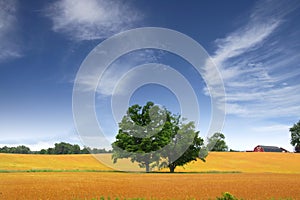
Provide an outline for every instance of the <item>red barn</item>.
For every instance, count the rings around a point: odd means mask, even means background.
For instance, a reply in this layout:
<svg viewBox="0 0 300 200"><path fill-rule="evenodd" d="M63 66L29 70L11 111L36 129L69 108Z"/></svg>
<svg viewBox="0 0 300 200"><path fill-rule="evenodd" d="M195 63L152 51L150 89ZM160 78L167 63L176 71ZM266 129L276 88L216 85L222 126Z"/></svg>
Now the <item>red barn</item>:
<svg viewBox="0 0 300 200"><path fill-rule="evenodd" d="M277 147L275 146L269 146L259 145L254 148L254 152L288 152L286 149Z"/></svg>

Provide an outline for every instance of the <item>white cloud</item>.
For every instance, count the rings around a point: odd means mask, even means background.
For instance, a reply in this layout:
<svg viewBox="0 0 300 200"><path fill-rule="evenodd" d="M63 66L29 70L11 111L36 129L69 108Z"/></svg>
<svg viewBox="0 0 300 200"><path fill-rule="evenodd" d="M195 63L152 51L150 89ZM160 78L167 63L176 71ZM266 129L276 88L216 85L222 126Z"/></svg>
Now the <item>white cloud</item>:
<svg viewBox="0 0 300 200"><path fill-rule="evenodd" d="M271 20L267 22L260 22L257 24L250 24L240 30L237 31L230 34L225 38L216 40L216 43L218 48L213 59L217 65L221 65L225 61L230 58L240 55L248 51L253 50L256 46L262 42L280 25L280 21Z"/></svg>
<svg viewBox="0 0 300 200"><path fill-rule="evenodd" d="M21 56L20 51L15 39L16 35L17 18L16 17L17 5L16 1L12 0L0 0L0 61L2 61L11 58L19 57Z"/></svg>
<svg viewBox="0 0 300 200"><path fill-rule="evenodd" d="M103 97L111 96L116 85L121 78L131 69L136 66L143 64L152 62L156 62L157 60L163 53L159 51L155 51L147 49L129 53L124 55L113 62L105 71L101 78L97 76L100 76L94 73L90 73L92 75L82 76L75 81L80 84L81 91L89 91L93 90L95 85L98 85L96 93L100 95L100 97L105 96ZM117 92L120 94L127 93L126 89L120 86ZM117 95L117 93L114 94ZM99 78L99 83L98 81Z"/></svg>
<svg viewBox="0 0 300 200"><path fill-rule="evenodd" d="M46 15L52 20L53 24L52 31L65 33L69 37L76 40L84 40L103 39L108 37L118 32L131 28L141 19L141 15L133 8L126 2L114 0L110 1L104 0L87 0L83 1L79 0L64 0L53 3L46 9L47 13Z"/></svg>
<svg viewBox="0 0 300 200"><path fill-rule="evenodd" d="M298 80L300 63L299 50L300 41L290 29L291 35L280 35L287 34L283 29L289 21L287 16L293 12L300 4L286 4L283 2L274 3L270 1L261 1L257 3L249 17L248 22L242 27L224 37L215 41L217 49L213 55L212 59L218 67L223 78L226 92L226 99L227 101L226 112L237 116L265 118L280 117L300 117L300 107L298 104L300 97L300 83ZM215 74L212 73L209 65L206 65L206 75L213 84L218 85L214 81ZM205 90L207 95L207 88Z"/></svg>
<svg viewBox="0 0 300 200"><path fill-rule="evenodd" d="M287 133L290 128L291 127L287 125L277 124L273 124L275 125L261 126L257 127L253 127L252 130L256 131L254 132L259 132L269 134L276 133L280 134L281 133Z"/></svg>

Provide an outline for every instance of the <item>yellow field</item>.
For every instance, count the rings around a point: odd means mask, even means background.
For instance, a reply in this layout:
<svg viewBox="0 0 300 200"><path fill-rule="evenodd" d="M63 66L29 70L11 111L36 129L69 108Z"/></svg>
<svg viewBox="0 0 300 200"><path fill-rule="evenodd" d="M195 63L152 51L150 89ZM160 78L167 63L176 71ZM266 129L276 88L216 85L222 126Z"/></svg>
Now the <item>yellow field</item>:
<svg viewBox="0 0 300 200"><path fill-rule="evenodd" d="M300 154L288 153L264 153L242 152L211 152L207 158L207 160L204 164L202 161L193 162L183 167L179 167L174 171L194 172L219 171L228 171L230 172L235 171L251 173L260 173L264 172L273 173L300 173ZM100 162L91 155L29 155L7 154L0 154L0 170L21 170L40 169L63 170L91 170L112 171L112 168L108 167ZM143 170L138 167L137 164L132 164L128 159L123 159L118 161L117 165L115 167L119 168L121 166L131 171L138 171ZM108 154L99 154L98 157L113 166L110 159L112 155ZM168 171L166 169L162 171Z"/></svg>
<svg viewBox="0 0 300 200"><path fill-rule="evenodd" d="M0 173L0 199L88 199L104 197L134 198L137 197L149 199L214 199L219 196L224 192L229 192L240 198L246 199L276 199L285 198L300 199L300 154L284 153L246 153L242 152L234 153L224 152L226 153L214 152L209 154L206 163L199 161L188 164L185 168L179 167L174 171L195 172L205 172L209 171L228 172L238 171L244 173L213 173L209 174L201 173L179 173L175 174L163 173L153 173L149 174L141 173L124 173L112 172L112 169L102 164L91 155L32 155L0 154L0 172L24 170L41 170L45 169L52 170L78 170L86 171L90 170L109 171L107 172L34 172L30 173L26 172ZM125 159L117 163L119 167L125 165L127 169L134 170L138 169L137 165ZM105 155L97 155L108 163L112 155L107 154Z"/></svg>
<svg viewBox="0 0 300 200"><path fill-rule="evenodd" d="M48 172L46 173L4 173L0 174L0 199L10 200L19 199L52 199L56 200L63 199L86 199L99 198L102 196L114 198L117 197L121 199L126 198L135 198L137 197L149 199L189 199L193 198L198 199L214 199L222 193L226 191L231 193L240 198L247 199L267 200L273 197L277 199L282 198L287 198L300 199L300 194L299 185L300 175L284 174L256 174L252 173L234 174L176 174L162 173L158 174L102 172Z"/></svg>
<svg viewBox="0 0 300 200"><path fill-rule="evenodd" d="M205 164L201 161L194 162L187 165L183 167L176 169L176 171L193 172L204 171L237 171L251 173L265 173L263 172L272 173L294 173L300 174L300 154L290 153L274 153L252 152L211 152L207 158Z"/></svg>
<svg viewBox="0 0 300 200"><path fill-rule="evenodd" d="M36 155L14 154L0 154L0 170L21 170L40 169L63 170L76 170L74 169L83 170L87 170L89 169L110 171L111 169L104 165L100 163L91 155Z"/></svg>

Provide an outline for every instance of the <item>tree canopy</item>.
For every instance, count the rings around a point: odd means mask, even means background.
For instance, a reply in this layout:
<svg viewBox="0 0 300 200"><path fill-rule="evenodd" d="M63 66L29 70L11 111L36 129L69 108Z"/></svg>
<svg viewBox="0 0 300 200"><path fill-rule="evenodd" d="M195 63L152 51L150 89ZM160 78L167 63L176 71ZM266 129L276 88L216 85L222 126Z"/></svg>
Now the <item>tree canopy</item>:
<svg viewBox="0 0 300 200"><path fill-rule="evenodd" d="M22 145L20 145L16 147L8 147L6 146L0 147L0 153L6 153L25 154L87 154L94 153L92 154L103 153L111 153L111 150L93 148L93 149L89 147L85 147L81 149L79 145L77 144L72 144L64 142L59 142L61 143L55 143L54 147L51 147L47 149L42 149L39 151L31 151L29 147Z"/></svg>
<svg viewBox="0 0 300 200"><path fill-rule="evenodd" d="M165 108L161 108L152 102L148 102L145 106L135 105L129 107L127 113L119 124L119 131L116 137L116 141L112 144L113 150L113 156L114 162L122 158L130 158L132 162L138 162L140 166L146 168L146 172L150 171L151 166L168 167L172 173L177 166L181 166L189 162L198 158L203 141L198 135L199 133L194 130L194 123L190 122L186 124L182 122L180 116L173 115ZM205 156L202 157L203 161Z"/></svg>
<svg viewBox="0 0 300 200"><path fill-rule="evenodd" d="M190 122L186 123L183 122L180 116L173 115L169 118L171 118L171 135L170 133L171 138L170 142L166 148L162 151L161 156L165 162L160 163L160 167L169 167L170 172L174 172L175 168L178 166L182 166L192 161L196 161L198 158L204 161L207 154L206 150L203 147L203 139L199 136L199 132L195 131L195 127L194 122Z"/></svg>
<svg viewBox="0 0 300 200"><path fill-rule="evenodd" d="M43 149L39 152L36 153L45 154L88 154L93 153L91 154L104 153L111 153L110 149L109 151L108 151L104 149L100 149L87 147L82 148L82 150L78 144L72 144L64 142L59 142L61 143L56 143L54 144L54 148Z"/></svg>
<svg viewBox="0 0 300 200"><path fill-rule="evenodd" d="M161 109L152 102L148 102L144 107L137 105L133 105L128 109L127 113L119 124L119 131L116 137L116 141L112 144L113 150L113 158L114 162L121 158L130 158L132 162L138 162L141 167L146 168L146 172L150 172L150 164L158 160L159 158L155 152L164 146L169 143L169 137L166 137L166 130L169 125L166 118L166 115L162 109Z"/></svg>
<svg viewBox="0 0 300 200"><path fill-rule="evenodd" d="M23 154L27 154L31 153L31 152L30 148L23 145L19 145L21 146L13 147L9 147L5 146L1 148L0 149L0 153L10 153Z"/></svg>
<svg viewBox="0 0 300 200"><path fill-rule="evenodd" d="M290 128L291 136L291 142L290 140L291 146L292 144L295 148L295 152L300 153L300 119L296 124L292 125L294 126Z"/></svg>
<svg viewBox="0 0 300 200"><path fill-rule="evenodd" d="M228 146L226 144L225 139L225 135L221 133L217 132L212 135L212 136L208 138L207 149L210 151L228 151Z"/></svg>

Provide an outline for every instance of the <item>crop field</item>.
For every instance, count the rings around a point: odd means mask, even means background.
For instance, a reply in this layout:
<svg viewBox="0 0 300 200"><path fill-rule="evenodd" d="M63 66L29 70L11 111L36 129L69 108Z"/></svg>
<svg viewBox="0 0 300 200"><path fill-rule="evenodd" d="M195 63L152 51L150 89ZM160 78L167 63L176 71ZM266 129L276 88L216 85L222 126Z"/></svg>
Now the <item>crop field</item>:
<svg viewBox="0 0 300 200"><path fill-rule="evenodd" d="M4 173L0 174L0 199L86 199L99 198L102 196L114 198L134 198L138 197L148 199L210 199L215 199L215 197L226 191L231 193L240 198L247 199L270 199L270 197L299 199L300 195L299 185L300 175L284 174L249 174L247 173L241 174L170 174L162 173L158 174L103 172L48 172L46 173L39 172L35 173Z"/></svg>
<svg viewBox="0 0 300 200"><path fill-rule="evenodd" d="M248 199L300 199L300 192L299 188L300 180L300 155L290 153L286 154L282 153L210 153L205 164L199 161L188 164L185 168L176 168L176 172L197 172L195 173L176 173L172 174L166 173L124 173L116 172L112 169L100 163L92 155L30 155L0 154L0 190L0 199L90 199L104 197L113 199L117 197L120 199L129 198L160 199L214 199L219 196L224 192L229 192L239 198ZM136 168L136 164L131 164L128 160L124 160L118 164L126 165L133 170ZM105 155L97 155L109 160L111 155L107 154Z"/></svg>
<svg viewBox="0 0 300 200"><path fill-rule="evenodd" d="M188 172L215 171L236 171L250 173L295 173L300 174L300 154L290 153L277 153L247 152L211 152L207 158L205 163L201 161L193 162L183 167L179 167L176 171Z"/></svg>
<svg viewBox="0 0 300 200"><path fill-rule="evenodd" d="M13 170L11 171L18 170L40 170L44 169L55 170L86 170L91 169L96 170L111 171L112 169L104 165L99 162L91 155L41 155L19 154L0 154L0 170Z"/></svg>
<svg viewBox="0 0 300 200"><path fill-rule="evenodd" d="M243 152L211 152L207 158L205 163L201 161L192 162L182 167L176 168L175 172L206 172L210 171L229 172L265 173L296 173L300 174L300 154L288 153L265 153ZM103 164L91 155L29 155L7 154L0 154L0 171L10 170L14 171L23 170L42 170L46 169L53 170L68 170L72 171L75 170L84 171L88 170L105 171L114 171L114 169ZM144 171L144 169L140 169L136 163L132 163L127 159L119 159L115 166L111 161L111 154L98 154L97 157L114 167L118 168L122 167L129 171ZM167 168L161 171L168 171Z"/></svg>

